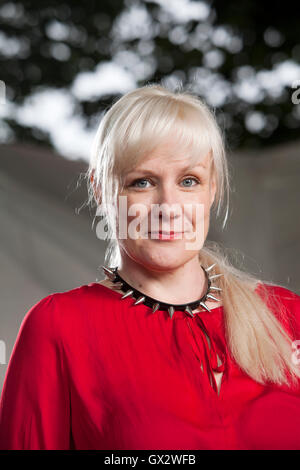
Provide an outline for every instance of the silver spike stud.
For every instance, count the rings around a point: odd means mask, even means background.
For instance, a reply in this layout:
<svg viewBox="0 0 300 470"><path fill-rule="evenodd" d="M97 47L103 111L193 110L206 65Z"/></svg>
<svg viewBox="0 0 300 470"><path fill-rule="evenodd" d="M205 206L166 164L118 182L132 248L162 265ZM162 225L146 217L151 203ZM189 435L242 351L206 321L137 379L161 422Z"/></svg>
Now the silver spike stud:
<svg viewBox="0 0 300 470"><path fill-rule="evenodd" d="M130 289L131 290L129 290L121 297L121 301L122 300L130 296L131 296L131 295L134 291Z"/></svg>
<svg viewBox="0 0 300 470"><path fill-rule="evenodd" d="M209 312L210 312L210 309L208 308L204 302L200 302L200 305L204 308Z"/></svg>
<svg viewBox="0 0 300 470"><path fill-rule="evenodd" d="M213 290L222 291L222 289L214 286L210 286L210 289L208 290Z"/></svg>
<svg viewBox="0 0 300 470"><path fill-rule="evenodd" d="M175 310L173 306L171 306L168 308L168 312L171 318L172 318L173 314L174 314Z"/></svg>
<svg viewBox="0 0 300 470"><path fill-rule="evenodd" d="M211 267L205 268L206 272L208 272L217 264L215 263L210 266Z"/></svg>
<svg viewBox="0 0 300 470"><path fill-rule="evenodd" d="M136 301L134 304L134 305L138 305L144 302L144 301L146 297L144 296L140 296Z"/></svg>
<svg viewBox="0 0 300 470"><path fill-rule="evenodd" d="M218 299L212 295L211 294L207 294L206 297L207 298L217 301L220 301L220 299Z"/></svg>
<svg viewBox="0 0 300 470"><path fill-rule="evenodd" d="M209 280L210 278L210 280L213 279L217 278L223 275L224 274L218 274L210 276Z"/></svg>
<svg viewBox="0 0 300 470"><path fill-rule="evenodd" d="M106 275L112 280L116 279L114 278L116 277L114 272L110 269L104 266L102 266L102 268L105 274Z"/></svg>
<svg viewBox="0 0 300 470"><path fill-rule="evenodd" d="M155 303L152 308L152 313L155 313L159 308L160 304L159 303Z"/></svg>
<svg viewBox="0 0 300 470"><path fill-rule="evenodd" d="M185 311L186 312L193 318L194 318L194 315L191 308L188 306L186 306Z"/></svg>

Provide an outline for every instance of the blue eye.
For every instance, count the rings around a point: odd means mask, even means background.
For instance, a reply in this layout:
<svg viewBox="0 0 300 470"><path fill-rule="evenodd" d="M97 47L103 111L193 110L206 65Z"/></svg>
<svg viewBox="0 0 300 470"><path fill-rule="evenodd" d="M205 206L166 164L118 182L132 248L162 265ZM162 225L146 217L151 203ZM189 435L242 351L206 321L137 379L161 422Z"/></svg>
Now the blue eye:
<svg viewBox="0 0 300 470"><path fill-rule="evenodd" d="M150 182L146 179L138 179L134 181L131 185L132 186L137 187L142 189L146 188L146 187L145 183L149 183Z"/></svg>
<svg viewBox="0 0 300 470"><path fill-rule="evenodd" d="M186 181L190 182L189 183L193 182L197 184L199 184L199 182L196 178L190 177L188 177L184 179L183 182ZM188 187L194 186L192 184L188 184L183 186Z"/></svg>

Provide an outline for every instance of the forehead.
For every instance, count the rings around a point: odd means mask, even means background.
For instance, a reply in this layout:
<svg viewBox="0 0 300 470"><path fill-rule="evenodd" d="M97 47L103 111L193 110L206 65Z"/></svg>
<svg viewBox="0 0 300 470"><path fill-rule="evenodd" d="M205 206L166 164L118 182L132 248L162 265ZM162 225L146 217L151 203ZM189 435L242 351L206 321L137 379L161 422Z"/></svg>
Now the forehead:
<svg viewBox="0 0 300 470"><path fill-rule="evenodd" d="M204 153L206 154L199 155L191 154L188 149L181 149L172 142L158 146L151 152L143 156L143 157L135 166L132 170L140 170L154 167L157 169L167 166L175 168L182 168L186 169L193 168L201 168L205 169L209 168L212 158L211 151Z"/></svg>

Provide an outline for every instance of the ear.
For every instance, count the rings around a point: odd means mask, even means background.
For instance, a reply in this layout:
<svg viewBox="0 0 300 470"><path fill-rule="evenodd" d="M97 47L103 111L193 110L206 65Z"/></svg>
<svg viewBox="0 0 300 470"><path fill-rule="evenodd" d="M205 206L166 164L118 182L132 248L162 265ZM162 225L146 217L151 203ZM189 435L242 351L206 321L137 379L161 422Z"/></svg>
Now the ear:
<svg viewBox="0 0 300 470"><path fill-rule="evenodd" d="M91 183L93 187L93 189L94 197L98 205L101 205L102 198L101 189L99 185L97 186L94 176L94 171L93 169L90 179Z"/></svg>

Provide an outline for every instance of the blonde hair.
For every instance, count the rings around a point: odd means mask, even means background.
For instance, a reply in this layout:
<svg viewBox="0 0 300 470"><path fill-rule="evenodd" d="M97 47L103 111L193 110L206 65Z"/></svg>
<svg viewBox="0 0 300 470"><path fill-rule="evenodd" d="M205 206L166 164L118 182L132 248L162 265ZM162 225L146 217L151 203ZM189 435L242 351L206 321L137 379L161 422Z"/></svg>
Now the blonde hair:
<svg viewBox="0 0 300 470"><path fill-rule="evenodd" d="M217 217L225 200L224 228L228 215L230 181L223 136L214 114L197 96L185 91L171 91L158 84L149 84L124 95L106 112L99 125L93 145L89 167L85 175L88 187L88 204L102 208L102 214L106 217L108 228L107 237L110 242L106 251L105 262L112 266L119 265L120 254L116 237L116 217L117 197L122 186L122 172L135 164L152 150L175 130L174 138L182 148L188 148L192 159L196 159L210 151L212 155L213 169L217 184L217 190L212 210L217 206ZM206 240L199 254L199 261L205 268L215 263L212 274L222 274L214 284L222 289L222 299L224 310L224 323L228 350L241 369L256 381L264 384L268 382L292 386L296 384L300 375L299 369L292 361L291 345L292 339L281 323L289 317L281 300L266 287L274 285L261 280L233 266L225 252L217 243ZM95 187L101 188L101 205L95 196ZM105 212L109 204L110 210Z"/></svg>

